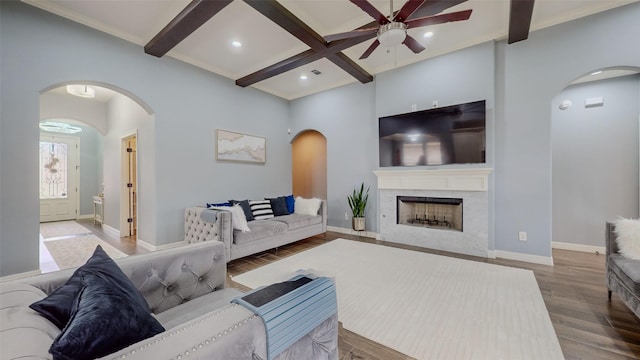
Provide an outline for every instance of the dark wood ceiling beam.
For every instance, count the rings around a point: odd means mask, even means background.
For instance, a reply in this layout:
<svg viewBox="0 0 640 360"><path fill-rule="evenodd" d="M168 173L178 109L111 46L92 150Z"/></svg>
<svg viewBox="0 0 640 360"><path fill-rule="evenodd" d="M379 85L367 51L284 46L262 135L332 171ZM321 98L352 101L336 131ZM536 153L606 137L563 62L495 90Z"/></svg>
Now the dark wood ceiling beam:
<svg viewBox="0 0 640 360"><path fill-rule="evenodd" d="M339 51L376 36L374 34L335 42L329 44L317 33L275 0L243 0L250 6L283 28L311 48L311 52L307 51L237 80L236 84L244 87L277 75L325 57L360 81L365 82L372 81L373 76L352 61L345 61L346 55L336 55Z"/></svg>
<svg viewBox="0 0 640 360"><path fill-rule="evenodd" d="M320 50L325 47L326 43L322 37L283 6L275 0L244 0L247 4L278 25L298 39L306 44L314 50Z"/></svg>
<svg viewBox="0 0 640 360"><path fill-rule="evenodd" d="M145 53L159 57L163 56L174 47L215 15L234 0L193 0L177 16L145 45L144 49Z"/></svg>
<svg viewBox="0 0 640 360"><path fill-rule="evenodd" d="M374 35L332 42L327 47L320 51L316 51L310 49L248 75L236 80L236 85L243 87L249 86L261 81L281 74L288 71L308 64L320 59L331 55L375 37ZM365 72L357 75L356 77L358 80L366 78L366 75L372 76ZM346 70L345 71L351 74L352 73Z"/></svg>
<svg viewBox="0 0 640 360"><path fill-rule="evenodd" d="M338 52L327 56L327 60L328 59L340 67L363 84L373 81L373 76L369 74L362 68L342 52Z"/></svg>
<svg viewBox="0 0 640 360"><path fill-rule="evenodd" d="M509 44L528 39L534 4L534 0L511 0L510 9L508 44Z"/></svg>

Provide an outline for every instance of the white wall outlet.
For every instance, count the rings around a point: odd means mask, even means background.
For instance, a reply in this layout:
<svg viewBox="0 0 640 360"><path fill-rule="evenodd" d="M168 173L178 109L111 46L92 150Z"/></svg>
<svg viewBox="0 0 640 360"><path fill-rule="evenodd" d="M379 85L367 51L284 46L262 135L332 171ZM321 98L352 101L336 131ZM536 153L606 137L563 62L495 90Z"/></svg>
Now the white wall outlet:
<svg viewBox="0 0 640 360"><path fill-rule="evenodd" d="M438 100L433 100L433 108L439 107L438 106Z"/></svg>
<svg viewBox="0 0 640 360"><path fill-rule="evenodd" d="M525 232L519 232L518 237L520 241L527 241L527 233Z"/></svg>
<svg viewBox="0 0 640 360"><path fill-rule="evenodd" d="M414 111L418 110L417 109L417 104L412 104L411 106L411 110Z"/></svg>
<svg viewBox="0 0 640 360"><path fill-rule="evenodd" d="M349 216L347 212L345 212L345 220L349 220Z"/></svg>

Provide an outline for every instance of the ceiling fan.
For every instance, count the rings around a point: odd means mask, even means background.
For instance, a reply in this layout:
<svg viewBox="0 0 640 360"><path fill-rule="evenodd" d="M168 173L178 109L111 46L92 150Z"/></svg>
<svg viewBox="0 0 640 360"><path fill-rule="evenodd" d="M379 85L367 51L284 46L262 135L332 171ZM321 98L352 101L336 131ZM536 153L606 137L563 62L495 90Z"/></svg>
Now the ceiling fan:
<svg viewBox="0 0 640 360"><path fill-rule="evenodd" d="M393 47L402 43L415 53L419 53L425 49L417 40L407 34L407 30L413 28L450 22L468 20L473 10L467 10L444 14L410 19L411 15L424 4L428 0L408 0L394 16L393 7L393 0L390 0L390 13L389 17L384 15L367 0L349 0L368 14L375 19L379 26L370 28L363 28L352 31L328 35L323 38L328 42L364 36L377 33L377 38L361 56L359 59L365 59L381 44L388 47Z"/></svg>

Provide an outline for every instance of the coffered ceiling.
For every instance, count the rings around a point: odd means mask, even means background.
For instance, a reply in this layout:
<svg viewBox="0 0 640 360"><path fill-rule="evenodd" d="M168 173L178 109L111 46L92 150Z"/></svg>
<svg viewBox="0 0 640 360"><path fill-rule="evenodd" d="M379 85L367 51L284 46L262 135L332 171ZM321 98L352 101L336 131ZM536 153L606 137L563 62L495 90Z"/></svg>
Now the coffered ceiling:
<svg viewBox="0 0 640 360"><path fill-rule="evenodd" d="M469 20L408 29L408 33L427 49L417 54L402 45L391 48L378 47L367 59L358 59L375 39L375 34L366 40L352 40L342 52L325 50L336 44L313 40L303 41L269 18L281 16L283 12L292 14L291 27L308 27L309 31L323 37L331 34L350 31L372 22L373 18L349 0L231 0L212 2L217 3L213 17L203 19L204 23L164 55L178 59L231 79L241 86L251 86L286 99L293 99L353 82L365 82L378 73L491 40L506 39L509 32L510 0L445 0L455 4L440 13L447 13L472 9ZM200 1L182 0L22 0L29 4L124 39L140 46L140 51L145 57L144 47L187 7ZM535 0L530 29L532 31L627 4L639 0ZM389 0L368 0L382 14L389 14ZM300 67L299 62L283 67L311 53L320 53ZM394 11L404 6L405 0L395 0ZM278 64L280 73L274 76L268 70ZM273 13L273 6L284 9ZM241 43L240 48L233 45L234 41ZM423 35L428 32L432 32L431 38Z"/></svg>

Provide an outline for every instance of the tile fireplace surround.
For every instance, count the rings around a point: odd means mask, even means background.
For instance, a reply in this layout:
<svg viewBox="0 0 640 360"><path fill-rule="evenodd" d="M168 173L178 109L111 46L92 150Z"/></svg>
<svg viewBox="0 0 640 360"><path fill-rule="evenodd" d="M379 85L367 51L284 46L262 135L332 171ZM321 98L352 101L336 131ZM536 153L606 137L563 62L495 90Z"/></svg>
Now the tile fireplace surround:
<svg viewBox="0 0 640 360"><path fill-rule="evenodd" d="M378 178L379 202L379 231L381 240L416 246L465 254L486 257L492 252L488 247L489 210L488 205L488 176L492 172L492 168L468 168L470 169L398 170L385 170L373 171ZM463 199L463 216L464 230L460 232L396 224L397 196L456 198Z"/></svg>

